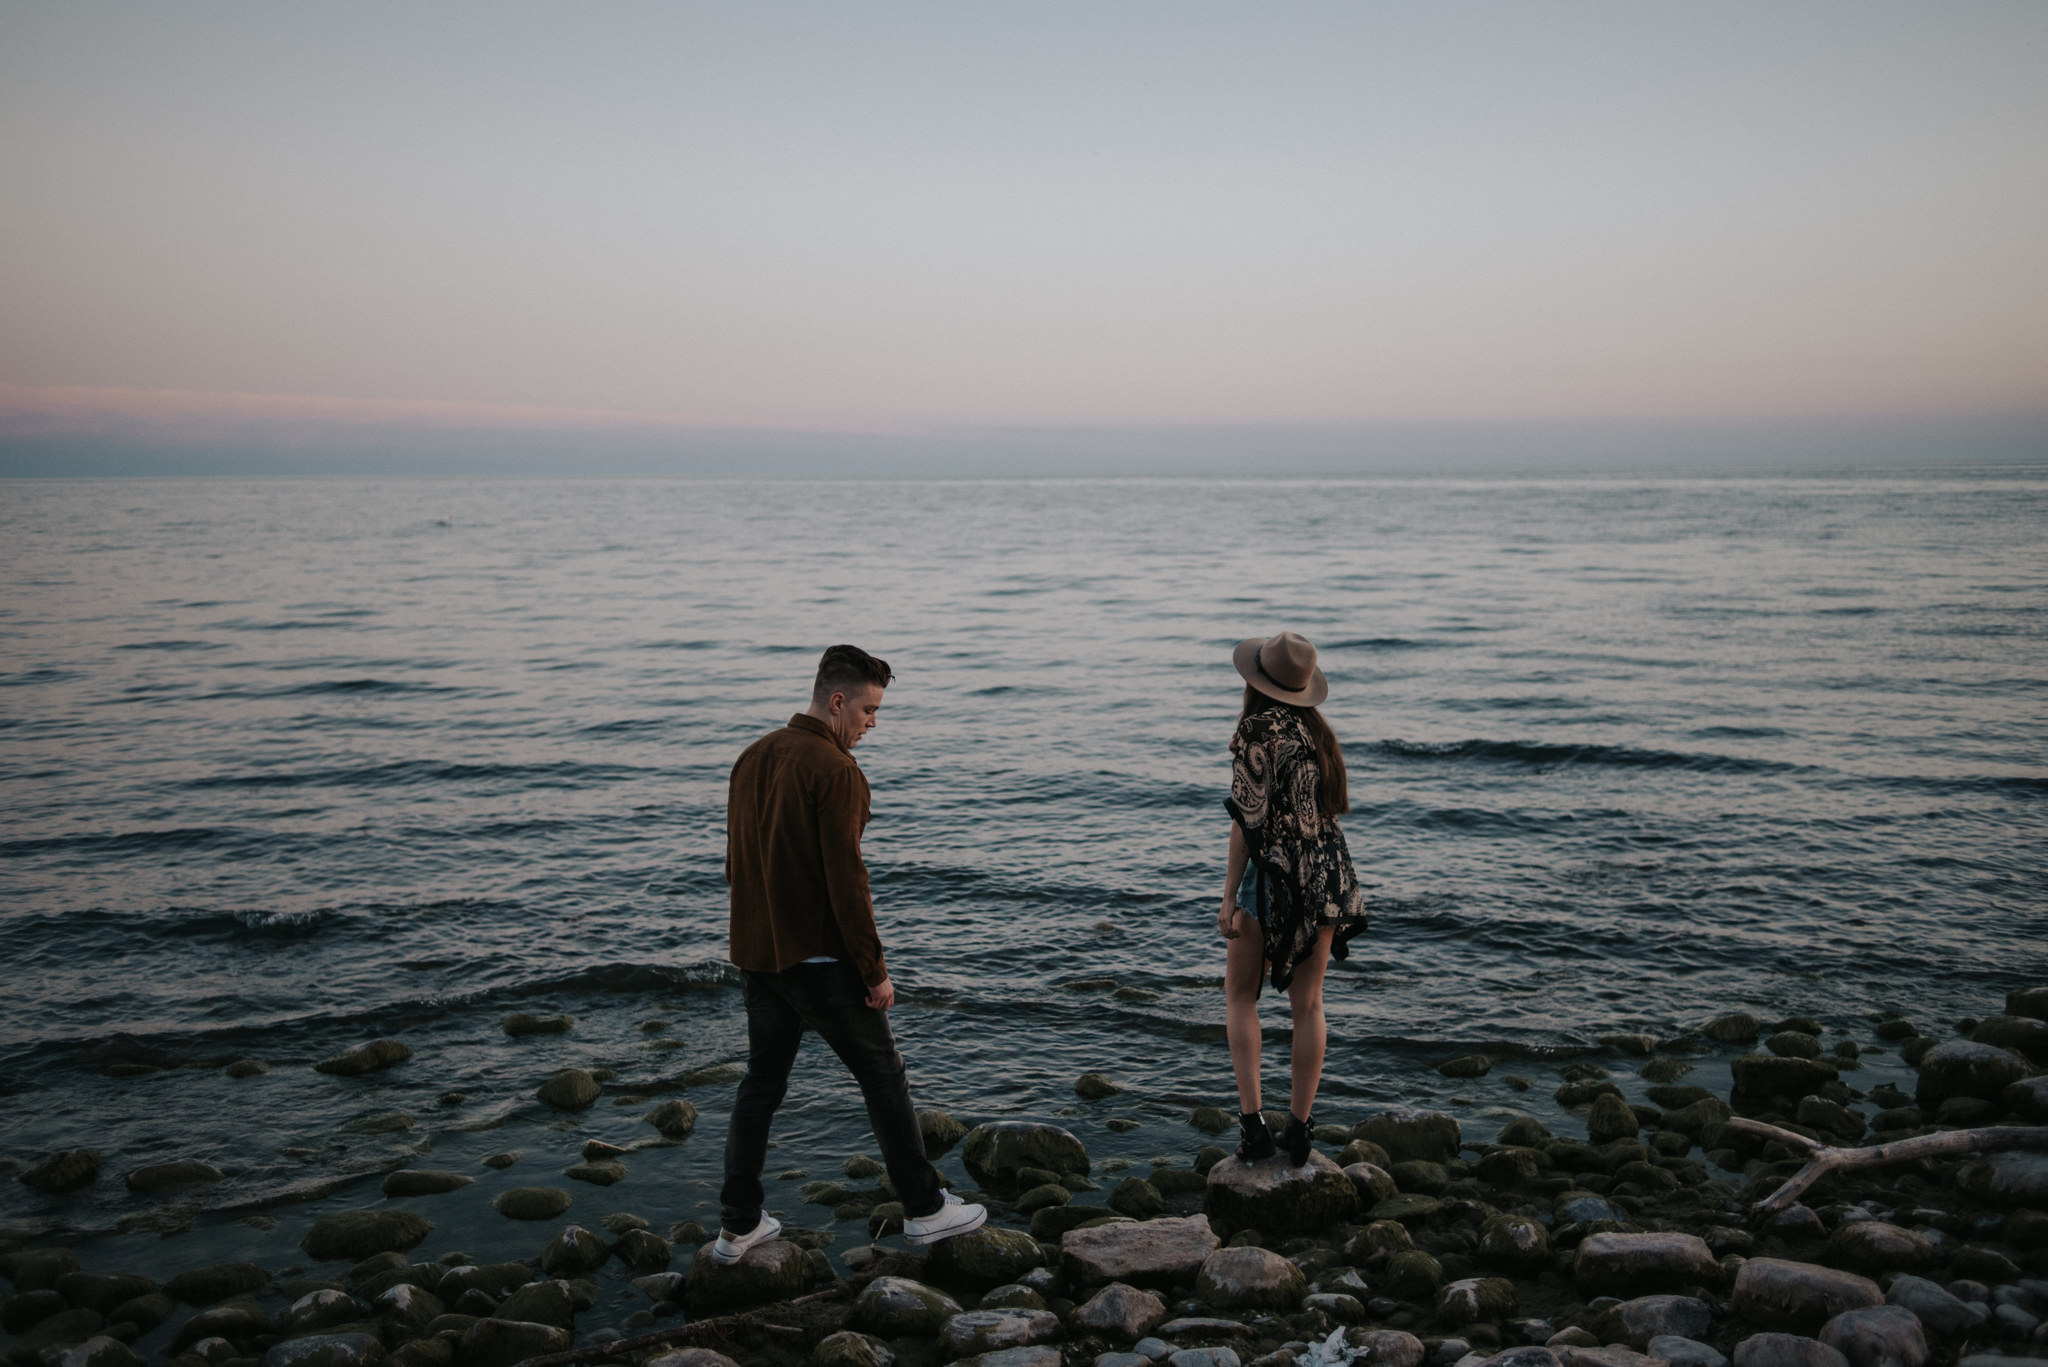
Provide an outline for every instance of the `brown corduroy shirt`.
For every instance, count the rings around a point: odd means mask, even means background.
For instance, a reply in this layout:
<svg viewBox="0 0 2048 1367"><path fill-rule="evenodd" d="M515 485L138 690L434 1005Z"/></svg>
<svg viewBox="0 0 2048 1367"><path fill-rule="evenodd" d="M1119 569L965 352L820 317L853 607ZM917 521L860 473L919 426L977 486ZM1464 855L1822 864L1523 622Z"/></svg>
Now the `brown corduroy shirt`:
<svg viewBox="0 0 2048 1367"><path fill-rule="evenodd" d="M827 955L851 961L868 987L876 986L888 976L859 842L870 813L869 786L858 764L821 721L802 713L746 749L732 768L729 787L725 872L730 888L730 958L740 969L778 973L810 958Z"/></svg>

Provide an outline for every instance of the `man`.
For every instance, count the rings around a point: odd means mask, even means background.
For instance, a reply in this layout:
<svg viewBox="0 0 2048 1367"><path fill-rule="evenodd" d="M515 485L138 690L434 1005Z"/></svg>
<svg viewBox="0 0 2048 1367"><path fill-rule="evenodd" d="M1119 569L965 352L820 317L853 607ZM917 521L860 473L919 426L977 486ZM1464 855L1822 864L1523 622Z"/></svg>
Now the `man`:
<svg viewBox="0 0 2048 1367"><path fill-rule="evenodd" d="M851 751L875 724L884 689L893 677L886 663L851 645L834 645L821 657L809 709L745 750L732 770L729 789L726 872L731 891L730 958L743 972L749 1041L748 1069L738 1089L726 1142L722 1224L713 1259L728 1264L781 1230L780 1222L763 1211L762 1175L771 1120L784 1096L792 1064L806 1029L822 1036L859 1083L888 1174L905 1208L904 1234L911 1244L929 1244L982 1226L987 1211L945 1192L940 1175L926 1158L903 1063L886 1017L895 1000L876 926L859 842L869 815L869 786Z"/></svg>

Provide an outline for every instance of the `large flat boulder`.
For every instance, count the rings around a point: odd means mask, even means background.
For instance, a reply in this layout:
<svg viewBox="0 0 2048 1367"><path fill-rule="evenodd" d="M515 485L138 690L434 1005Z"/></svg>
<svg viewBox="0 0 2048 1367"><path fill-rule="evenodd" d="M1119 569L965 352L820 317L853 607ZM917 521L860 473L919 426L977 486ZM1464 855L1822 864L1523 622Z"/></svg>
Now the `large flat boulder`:
<svg viewBox="0 0 2048 1367"><path fill-rule="evenodd" d="M2001 1206L2048 1206L2048 1153L2024 1152L2005 1152L1988 1155L1981 1160L1964 1165L1958 1172L1957 1180L1962 1189L1982 1200Z"/></svg>
<svg viewBox="0 0 2048 1367"><path fill-rule="evenodd" d="M1914 1271L1928 1266L1934 1261L1935 1251L1930 1241L1918 1233L1886 1222L1858 1220L1840 1225L1828 1236L1823 1255L1830 1262L1866 1275L1877 1276L1887 1272Z"/></svg>
<svg viewBox="0 0 2048 1367"><path fill-rule="evenodd" d="M1751 1258L1738 1272L1730 1301L1737 1313L1757 1323L1813 1331L1843 1312L1885 1304L1885 1297L1874 1282L1856 1273L1801 1262L1771 1258Z"/></svg>
<svg viewBox="0 0 2048 1367"><path fill-rule="evenodd" d="M1209 1255L1221 1244L1205 1217L1164 1217L1148 1221L1110 1224L1068 1231L1061 1237L1062 1265L1070 1279L1084 1288L1119 1281L1136 1287L1173 1288L1192 1284Z"/></svg>
<svg viewBox="0 0 2048 1367"><path fill-rule="evenodd" d="M309 1257L322 1261L348 1260L355 1263L379 1253L409 1250L419 1244L432 1229L432 1223L416 1213L393 1208L379 1208L332 1213L317 1219L300 1244Z"/></svg>
<svg viewBox="0 0 2048 1367"><path fill-rule="evenodd" d="M1228 1156L1210 1168L1203 1209L1226 1223L1233 1229L1255 1228L1270 1235L1307 1234L1356 1217L1361 1206L1355 1183L1333 1161L1313 1149L1306 1164L1296 1167L1280 1154L1251 1165Z"/></svg>
<svg viewBox="0 0 2048 1367"><path fill-rule="evenodd" d="M1965 1040L1947 1040L1927 1052L1920 1061L1915 1103L1930 1115L1946 1099L1960 1096L1997 1101L2007 1086L2028 1076L2031 1071L2025 1058L2011 1050Z"/></svg>
<svg viewBox="0 0 2048 1367"><path fill-rule="evenodd" d="M1677 1233L1630 1233L1604 1232L1587 1236L1580 1242L1573 1263L1574 1276L1582 1287L1600 1294L1623 1296L1677 1290L1696 1285L1711 1285L1721 1280L1720 1266L1705 1242L1696 1235Z"/></svg>

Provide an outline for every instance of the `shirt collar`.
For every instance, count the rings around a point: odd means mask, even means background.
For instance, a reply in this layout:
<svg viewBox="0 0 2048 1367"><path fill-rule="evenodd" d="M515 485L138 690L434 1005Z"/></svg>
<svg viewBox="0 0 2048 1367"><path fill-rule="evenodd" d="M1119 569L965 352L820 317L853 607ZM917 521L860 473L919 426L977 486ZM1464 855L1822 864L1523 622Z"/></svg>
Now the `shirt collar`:
<svg viewBox="0 0 2048 1367"><path fill-rule="evenodd" d="M811 732L829 740L844 753L851 753L825 723L806 713L800 713L792 716L789 723L790 728Z"/></svg>

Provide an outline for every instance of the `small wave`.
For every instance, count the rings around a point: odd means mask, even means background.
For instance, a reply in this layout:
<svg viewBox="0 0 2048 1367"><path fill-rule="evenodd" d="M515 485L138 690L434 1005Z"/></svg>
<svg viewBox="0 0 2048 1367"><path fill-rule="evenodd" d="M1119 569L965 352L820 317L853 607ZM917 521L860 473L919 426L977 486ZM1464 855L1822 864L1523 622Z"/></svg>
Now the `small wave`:
<svg viewBox="0 0 2048 1367"><path fill-rule="evenodd" d="M219 828L205 827L182 827L165 829L43 837L0 841L0 858L22 857L55 852L88 853L153 853L198 848L222 842L235 834Z"/></svg>
<svg viewBox="0 0 2048 1367"><path fill-rule="evenodd" d="M1388 651L1437 648L1445 643L1396 637L1371 637L1338 640L1325 643L1320 649L1327 651Z"/></svg>
<svg viewBox="0 0 2048 1367"><path fill-rule="evenodd" d="M214 650L226 648L222 643L187 639L167 639L162 640L126 643L113 648L120 651L146 651L177 652L201 650Z"/></svg>
<svg viewBox="0 0 2048 1367"><path fill-rule="evenodd" d="M1373 748L1393 759L1419 761L1474 761L1545 767L1576 765L1685 770L1714 773L1781 773L1799 767L1786 763L1712 754L1704 755L1621 746L1552 744L1474 739L1455 742L1414 742L1384 739Z"/></svg>

